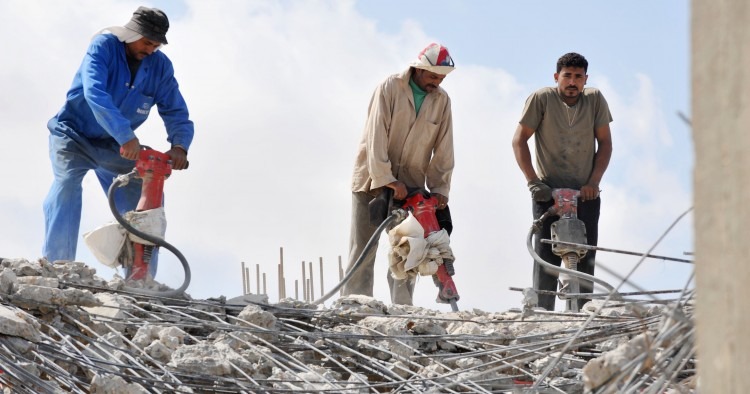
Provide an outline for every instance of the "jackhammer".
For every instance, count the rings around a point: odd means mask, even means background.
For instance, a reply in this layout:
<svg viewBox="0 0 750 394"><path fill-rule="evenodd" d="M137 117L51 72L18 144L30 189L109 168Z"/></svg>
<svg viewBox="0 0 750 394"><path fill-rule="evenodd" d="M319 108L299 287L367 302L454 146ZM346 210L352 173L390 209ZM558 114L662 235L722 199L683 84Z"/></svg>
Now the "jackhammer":
<svg viewBox="0 0 750 394"><path fill-rule="evenodd" d="M436 215L438 203L437 199L424 190L420 190L409 194L401 207L412 213L416 220L421 224L424 229L424 237L427 238L430 234L441 230ZM441 303L450 304L453 311L458 311L457 302L460 297L452 277L455 273L452 260L446 260L443 264L439 265L436 274L433 275L433 281L438 288L438 294L435 302Z"/></svg>
<svg viewBox="0 0 750 394"><path fill-rule="evenodd" d="M571 246L575 244L586 244L587 240L585 224L577 216L577 210L579 191L571 189L553 189L552 194L555 203L541 216L535 220L529 232L527 243L527 247L534 260L548 270L558 273L561 293L572 294L580 294L580 288L579 280L583 279L598 283L613 293L615 288L602 280L577 270L578 262L588 253L585 247ZM532 245L533 235L541 230L544 221L551 216L559 216L558 220L551 224L552 251L555 255L560 256L563 267L559 267L543 260L535 251ZM577 298L562 296L566 301L566 311L579 312Z"/></svg>
<svg viewBox="0 0 750 394"><path fill-rule="evenodd" d="M110 209L118 223L130 234L127 239L119 257L120 263L125 267L127 280L143 280L149 276L149 265L158 251L158 247L164 247L173 253L181 262L185 273L183 284L175 290L163 291L153 291L136 288L126 288L130 291L141 294L168 297L182 295L188 286L191 278L190 268L184 256L180 251L163 239L163 234L158 235L150 234L135 227L119 213L115 205L114 193L117 188L126 185L132 178L140 178L142 182L141 196L134 213L142 212L146 213L163 207L163 188L164 182L172 172L172 163L170 157L166 154L144 146L140 152L134 170L129 173L118 176L113 182L108 191L108 197Z"/></svg>
<svg viewBox="0 0 750 394"><path fill-rule="evenodd" d="M312 303L321 304L332 296L342 288L359 268L372 249L377 246L379 238L383 230L405 220L410 212L423 228L425 238L437 231L442 230L436 215L438 203L436 198L423 189L412 189L404 201L399 202L392 199L392 190L386 188L371 203L371 223L379 225L369 240L359 257L341 281L331 290L326 294ZM457 302L460 297L452 277L455 272L452 261L445 260L443 264L439 265L437 271L433 276L433 281L438 288L436 302L450 304L453 311L458 311ZM390 209L390 215L381 220L381 214L376 212L383 211L382 217Z"/></svg>

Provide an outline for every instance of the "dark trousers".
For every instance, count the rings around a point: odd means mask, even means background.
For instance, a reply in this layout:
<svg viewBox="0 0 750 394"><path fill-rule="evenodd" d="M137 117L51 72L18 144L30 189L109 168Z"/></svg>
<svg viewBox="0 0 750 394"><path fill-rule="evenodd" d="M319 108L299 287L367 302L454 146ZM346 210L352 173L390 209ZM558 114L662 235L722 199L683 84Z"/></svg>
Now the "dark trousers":
<svg viewBox="0 0 750 394"><path fill-rule="evenodd" d="M577 216L585 225L588 245L596 246L598 239L598 224L600 212L601 199L597 199L578 203ZM552 252L552 244L541 243L541 239L551 239L551 224L558 220L559 216L550 216L543 223L542 230L534 236L534 250L544 261L557 266L561 266L561 258ZM557 291L558 287L558 274L553 272L549 273L539 264L534 261L533 280L533 288L536 290ZM594 276L595 264L595 250L589 250L585 256L578 263L578 271ZM555 201L551 200L547 202L532 202L532 209L534 221L542 215L553 205ZM539 301L538 306L551 311L555 309L555 295L538 294ZM594 284L590 281L580 280L580 293L592 293ZM590 299L578 299L579 309Z"/></svg>

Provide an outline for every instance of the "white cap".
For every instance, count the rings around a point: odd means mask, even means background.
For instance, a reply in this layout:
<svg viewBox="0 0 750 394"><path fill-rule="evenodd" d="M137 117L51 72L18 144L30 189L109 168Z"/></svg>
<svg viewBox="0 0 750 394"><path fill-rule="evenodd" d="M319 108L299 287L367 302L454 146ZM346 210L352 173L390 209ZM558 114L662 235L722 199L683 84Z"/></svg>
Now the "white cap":
<svg viewBox="0 0 750 394"><path fill-rule="evenodd" d="M418 60L411 63L410 66L416 68L422 69L442 75L446 75L454 70L455 66L452 58L449 53L447 48L437 43L431 43L419 53Z"/></svg>

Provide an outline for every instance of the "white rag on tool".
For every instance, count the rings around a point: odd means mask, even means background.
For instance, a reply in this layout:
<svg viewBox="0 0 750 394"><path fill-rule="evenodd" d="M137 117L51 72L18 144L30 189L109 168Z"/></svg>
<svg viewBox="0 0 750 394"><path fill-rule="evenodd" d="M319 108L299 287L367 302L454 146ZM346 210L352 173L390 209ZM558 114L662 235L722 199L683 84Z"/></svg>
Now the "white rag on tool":
<svg viewBox="0 0 750 394"><path fill-rule="evenodd" d="M120 265L119 258L127 237L133 242L149 245L154 245L153 243L142 239L133 234L129 234L118 222L111 222L82 235L87 246L95 257L103 264L112 268L116 268ZM163 239L166 231L166 219L163 206L158 208L144 211L132 211L128 212L124 215L124 219L132 226L136 229L147 234Z"/></svg>
<svg viewBox="0 0 750 394"><path fill-rule="evenodd" d="M129 211L124 216L125 220L134 228L139 231L156 237L162 239L164 239L166 231L166 219L163 206L158 208L142 211ZM136 243L147 245L156 245L133 234L131 232L129 235L130 240Z"/></svg>
<svg viewBox="0 0 750 394"><path fill-rule="evenodd" d="M450 241L448 234L444 229L430 234L425 239L423 226L410 214L406 219L388 232L391 248L389 255L391 274L394 279L413 279L418 275L427 276L434 275L437 271L438 267L446 261L453 261L454 257L449 245Z"/></svg>
<svg viewBox="0 0 750 394"><path fill-rule="evenodd" d="M119 265L118 257L127 237L125 229L118 222L111 222L84 234L83 236L85 243L97 260L108 267L115 268Z"/></svg>

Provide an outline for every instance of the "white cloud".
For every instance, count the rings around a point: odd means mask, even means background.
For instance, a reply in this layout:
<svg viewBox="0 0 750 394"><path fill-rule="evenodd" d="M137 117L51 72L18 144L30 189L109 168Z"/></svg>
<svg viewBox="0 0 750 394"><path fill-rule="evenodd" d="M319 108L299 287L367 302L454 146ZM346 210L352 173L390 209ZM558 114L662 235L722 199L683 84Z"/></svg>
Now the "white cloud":
<svg viewBox="0 0 750 394"><path fill-rule="evenodd" d="M316 276L320 257L326 264L326 288L337 280L339 255L347 265L351 168L371 93L380 80L403 69L420 48L431 40L416 21L406 21L395 35L380 32L376 22L356 13L352 2L223 2L221 6L198 0L186 2L186 13L171 18L170 43L164 50L172 60L196 125L196 137L190 153L190 170L177 172L166 182L167 240L183 252L194 271L188 292L195 297L234 296L241 292L241 260L250 266L255 289L255 263L266 273L272 301L276 299L276 269L280 248L284 246L288 295L292 295L302 262L314 262ZM509 144L526 96L538 86L521 86L515 77L500 69L462 63L443 83L453 99L457 164L451 198L455 229L452 243L457 259L455 280L462 297L458 307L500 310L520 306L521 295L507 288L530 286L532 266L524 241L532 220L527 191ZM139 3L89 0L70 4L36 1L0 2L0 14L7 31L33 31L33 39L7 40L9 59L1 66L0 81L16 97L0 99L7 113L0 122L5 134L2 177L10 187L0 188L0 220L14 226L0 242L0 256L38 258L44 229L41 205L51 180L45 123L59 108L91 34L103 27L124 23ZM671 141L660 106L646 75L633 75L640 88L625 96L608 83L601 86L616 117L613 173L631 174L620 178L605 177L600 243L613 247L624 245L642 250L691 199L658 149ZM94 177L85 179L83 233L112 219L105 198ZM157 149L167 149L161 122L153 117L138 132L141 141ZM159 278L178 286L182 274L175 259L164 252ZM418 283L415 304L435 308L436 289L429 277ZM376 270L376 296L387 301L385 245L381 245ZM81 242L78 258L98 268L101 276L108 278L113 272L95 262Z"/></svg>

